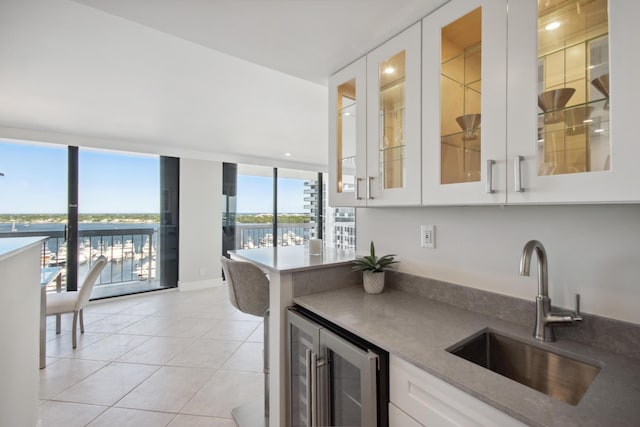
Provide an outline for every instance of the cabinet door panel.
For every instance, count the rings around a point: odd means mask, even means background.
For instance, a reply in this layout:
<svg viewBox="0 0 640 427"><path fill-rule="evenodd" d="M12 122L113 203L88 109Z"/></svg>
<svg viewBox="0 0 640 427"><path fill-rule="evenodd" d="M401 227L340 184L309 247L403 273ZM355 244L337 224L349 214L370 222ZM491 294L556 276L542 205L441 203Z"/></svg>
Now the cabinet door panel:
<svg viewBox="0 0 640 427"><path fill-rule="evenodd" d="M389 426L392 427L423 427L423 426L400 409L395 405L393 403L389 403Z"/></svg>
<svg viewBox="0 0 640 427"><path fill-rule="evenodd" d="M506 32L507 14L506 3L502 1L458 0L447 4L423 20L422 113L423 167L423 204L469 204L502 203L506 202L505 167L506 143Z"/></svg>
<svg viewBox="0 0 640 427"><path fill-rule="evenodd" d="M629 54L640 41L634 18L640 11L640 4L633 1L594 1L577 10L574 2L559 2L550 10L538 10L538 1L530 0L510 3L508 45L508 118L507 123L508 151L508 203L551 203L636 202L640 200L640 187L632 184L640 181L640 169L636 165L640 150L633 132L633 106L640 94L633 75L640 65L637 55ZM601 84L603 76L608 82Z"/></svg>
<svg viewBox="0 0 640 427"><path fill-rule="evenodd" d="M421 192L420 96L420 66L421 24L417 23L367 55L367 180L369 200L368 206L391 205L420 205Z"/></svg>
<svg viewBox="0 0 640 427"><path fill-rule="evenodd" d="M390 402L423 425L430 426L500 426L524 427L524 424L468 394L401 359L392 355L390 359L390 370L389 374L390 388Z"/></svg>
<svg viewBox="0 0 640 427"><path fill-rule="evenodd" d="M365 190L366 164L366 59L362 58L330 77L329 85L329 127L330 131L329 140L329 205L334 206L364 206L366 202Z"/></svg>

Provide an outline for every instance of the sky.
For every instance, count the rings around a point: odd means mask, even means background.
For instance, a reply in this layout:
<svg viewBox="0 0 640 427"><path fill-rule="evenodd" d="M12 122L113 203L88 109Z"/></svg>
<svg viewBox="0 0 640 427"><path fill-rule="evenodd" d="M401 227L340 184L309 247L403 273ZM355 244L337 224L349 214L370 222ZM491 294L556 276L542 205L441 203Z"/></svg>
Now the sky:
<svg viewBox="0 0 640 427"><path fill-rule="evenodd" d="M236 208L238 213L273 213L273 179L270 177L239 175L237 183L237 204ZM296 179L278 178L278 211L281 213L300 213L305 212L304 207L304 180Z"/></svg>
<svg viewBox="0 0 640 427"><path fill-rule="evenodd" d="M159 157L86 149L79 149L79 213L159 213ZM5 173L0 178L0 214L47 213L65 213L67 209L67 147L56 145L30 145L0 141L0 172ZM272 213L272 179L258 176L239 176L237 210L242 213ZM304 212L303 180L279 178L279 213L297 213Z"/></svg>

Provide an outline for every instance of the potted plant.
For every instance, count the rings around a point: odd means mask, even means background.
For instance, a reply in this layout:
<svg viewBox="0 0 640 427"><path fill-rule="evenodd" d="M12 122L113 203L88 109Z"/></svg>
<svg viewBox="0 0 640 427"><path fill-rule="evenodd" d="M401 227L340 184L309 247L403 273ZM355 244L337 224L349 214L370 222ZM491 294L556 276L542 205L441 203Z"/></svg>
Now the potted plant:
<svg viewBox="0 0 640 427"><path fill-rule="evenodd" d="M397 263L394 259L394 255L393 254L376 257L374 243L375 242L371 241L370 248L370 255L355 259L353 262L354 266L351 268L355 271L363 271L363 282L365 291L371 294L380 294L384 288L385 270L390 269L392 264Z"/></svg>

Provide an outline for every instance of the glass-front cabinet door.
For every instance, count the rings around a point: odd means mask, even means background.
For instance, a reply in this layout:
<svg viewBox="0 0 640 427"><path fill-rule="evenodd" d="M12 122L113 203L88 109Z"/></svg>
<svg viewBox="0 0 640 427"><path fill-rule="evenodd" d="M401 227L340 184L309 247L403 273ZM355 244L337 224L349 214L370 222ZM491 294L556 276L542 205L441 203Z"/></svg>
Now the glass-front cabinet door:
<svg viewBox="0 0 640 427"><path fill-rule="evenodd" d="M423 164L423 204L492 203L504 203L506 199L505 174L506 137L505 132L506 106L506 53L507 11L505 1L455 0L423 19L422 112Z"/></svg>
<svg viewBox="0 0 640 427"><path fill-rule="evenodd" d="M367 164L366 195L368 206L383 205L418 205L421 200L421 171L420 92L421 24L417 23L367 55Z"/></svg>
<svg viewBox="0 0 640 427"><path fill-rule="evenodd" d="M596 0L530 0L510 3L509 11L508 82L508 170L509 202L574 202L631 201L640 199L638 161L640 150L636 135L632 131L634 106L640 93L637 89L637 71L640 64L634 52L640 39L635 18L640 12L639 2Z"/></svg>
<svg viewBox="0 0 640 427"><path fill-rule="evenodd" d="M329 168L331 175L329 182L329 202L331 206L362 206L366 205L366 69L366 58L363 57L330 77L329 84L329 127L330 131L329 150Z"/></svg>

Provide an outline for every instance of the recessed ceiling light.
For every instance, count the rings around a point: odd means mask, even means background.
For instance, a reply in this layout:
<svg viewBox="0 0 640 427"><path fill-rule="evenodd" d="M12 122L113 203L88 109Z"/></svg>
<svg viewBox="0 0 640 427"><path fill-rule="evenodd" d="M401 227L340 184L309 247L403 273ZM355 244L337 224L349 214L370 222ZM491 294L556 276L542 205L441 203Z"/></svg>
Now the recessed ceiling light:
<svg viewBox="0 0 640 427"><path fill-rule="evenodd" d="M551 22L545 26L545 30L549 31L554 30L560 27L560 22L557 21L553 21Z"/></svg>
<svg viewBox="0 0 640 427"><path fill-rule="evenodd" d="M543 143L544 141L544 139L538 139L537 143L538 142L539 143Z"/></svg>
<svg viewBox="0 0 640 427"><path fill-rule="evenodd" d="M591 119L587 119L582 121L584 122L582 123L591 123L595 120Z"/></svg>
<svg viewBox="0 0 640 427"><path fill-rule="evenodd" d="M346 116L350 116L352 114L349 112L344 112L345 117Z"/></svg>
<svg viewBox="0 0 640 427"><path fill-rule="evenodd" d="M595 129L594 132L596 133L600 133L604 132L604 129L600 129L602 128L598 129Z"/></svg>
<svg viewBox="0 0 640 427"><path fill-rule="evenodd" d="M286 152L285 154L284 152L284 156L289 157L292 155L290 152Z"/></svg>
<svg viewBox="0 0 640 427"><path fill-rule="evenodd" d="M386 74L392 74L396 71L395 70L392 66L388 66L382 71Z"/></svg>

